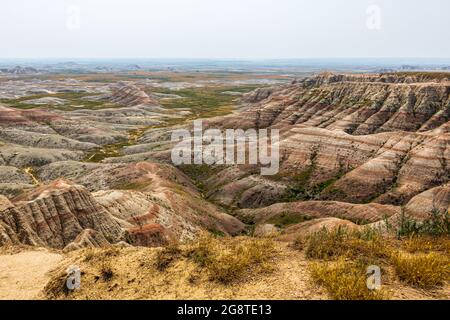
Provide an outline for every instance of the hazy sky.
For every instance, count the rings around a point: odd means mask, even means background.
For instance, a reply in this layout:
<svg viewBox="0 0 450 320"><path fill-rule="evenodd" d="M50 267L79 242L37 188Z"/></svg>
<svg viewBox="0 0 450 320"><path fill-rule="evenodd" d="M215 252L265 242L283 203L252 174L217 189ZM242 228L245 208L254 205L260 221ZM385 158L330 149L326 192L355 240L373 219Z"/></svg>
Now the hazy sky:
<svg viewBox="0 0 450 320"><path fill-rule="evenodd" d="M98 57L105 58L127 57L144 58L305 58L328 57L439 57L450 58L450 42L448 38L450 30L450 1L445 0L225 0L54 0L2 0L0 6L0 57L49 58L53 57L92 58Z"/></svg>

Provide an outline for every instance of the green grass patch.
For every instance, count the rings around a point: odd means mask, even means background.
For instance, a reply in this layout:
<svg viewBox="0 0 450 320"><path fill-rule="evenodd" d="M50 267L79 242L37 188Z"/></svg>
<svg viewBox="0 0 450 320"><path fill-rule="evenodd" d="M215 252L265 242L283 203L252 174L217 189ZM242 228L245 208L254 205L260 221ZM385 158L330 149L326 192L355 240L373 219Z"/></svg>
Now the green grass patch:
<svg viewBox="0 0 450 320"><path fill-rule="evenodd" d="M224 165L220 165L212 166L205 164L198 165L194 164L188 165L181 165L176 168L180 169L184 173L191 179L198 189L205 191L206 187L205 188L204 181L210 177L224 169Z"/></svg>
<svg viewBox="0 0 450 320"><path fill-rule="evenodd" d="M279 228L285 228L291 225L297 224L312 219L308 216L299 214L294 214L286 212L285 212L281 214L268 220L267 223L272 224Z"/></svg>
<svg viewBox="0 0 450 320"><path fill-rule="evenodd" d="M182 97L182 99L165 99L160 101L161 105L169 109L191 108L192 118L205 118L224 115L233 111L233 104L237 97L227 94L222 93L228 91L243 92L249 92L259 87L255 85L256 86L237 86L231 87L223 86L196 88L189 88L177 90L173 90L161 88L155 89L150 92L169 94L176 94Z"/></svg>

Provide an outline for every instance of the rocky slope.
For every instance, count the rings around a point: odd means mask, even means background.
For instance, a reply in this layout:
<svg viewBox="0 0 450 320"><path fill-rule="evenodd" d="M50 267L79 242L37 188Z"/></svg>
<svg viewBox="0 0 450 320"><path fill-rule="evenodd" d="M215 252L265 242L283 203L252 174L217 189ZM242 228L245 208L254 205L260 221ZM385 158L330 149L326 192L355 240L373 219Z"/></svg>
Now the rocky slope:
<svg viewBox="0 0 450 320"><path fill-rule="evenodd" d="M147 94L136 86L132 84L129 84L122 82L112 87L112 91L110 95L105 97L108 101L118 104L129 106L133 106L145 104L150 105L155 105L157 101L153 99Z"/></svg>
<svg viewBox="0 0 450 320"><path fill-rule="evenodd" d="M92 165L87 174L83 169L84 163L71 163L68 167L63 163L55 163L52 168L57 164L64 170L77 167L81 169L77 177L74 170L67 173L74 182L82 183L92 190L100 190L93 193L81 185L60 179L38 187L11 200L1 197L0 217L1 225L1 244L17 244L38 245L69 250L86 246L97 246L124 241L134 245L153 246L163 245L175 240L185 240L193 238L198 231L205 229L226 234L237 234L243 231L244 225L238 220L217 210L214 206L204 201L186 177L175 169L150 163L141 163L130 165L109 166L105 165ZM50 169L42 168L57 175L62 174Z"/></svg>
<svg viewBox="0 0 450 320"><path fill-rule="evenodd" d="M234 126L253 128L263 128L271 126L283 127L301 124L311 127L324 128L330 130L340 130L355 135L362 135L382 132L403 131L422 132L437 128L446 123L450 118L450 81L437 82L423 81L419 78L411 77L406 78L391 76L353 76L325 74L297 82L289 86L269 90L262 89L252 93L246 97L244 101L256 104L241 114L241 120Z"/></svg>
<svg viewBox="0 0 450 320"><path fill-rule="evenodd" d="M449 142L450 84L446 79L437 81L412 77L378 76L351 76L326 74L281 87L258 90L246 96L240 114L210 121L209 125L230 128L278 128L281 133L280 141L281 171L276 177L261 177L254 174L254 167L228 168L206 180L206 185L212 199L228 206L235 206L243 208L264 206L286 197L286 190L291 191L287 196L299 200L335 200L356 203L374 202L384 204L404 205L415 196L432 188L447 184L450 176L449 164L450 156ZM300 184L307 192L298 192Z"/></svg>
<svg viewBox="0 0 450 320"><path fill-rule="evenodd" d="M101 101L103 107L62 109L46 106L19 108L0 106L0 194L4 195L1 199L0 222L1 244L28 244L70 250L79 248L126 242L133 245L152 246L164 245L171 241L192 239L200 230L208 230L222 234L238 234L244 230L244 224L205 201L188 178L171 166L148 163L140 163L109 165L89 161L96 156L119 154L121 147L131 143L150 126L164 124L167 120L185 116L175 110L165 110L156 101L132 83L112 84L104 94L82 97L86 101ZM68 91L72 84L65 82ZM83 85L76 80L76 86Z"/></svg>
<svg viewBox="0 0 450 320"><path fill-rule="evenodd" d="M273 176L261 176L258 165L212 166L207 168L181 167L194 181L172 166L170 159L172 128L159 125L170 118L180 116L175 112L161 108L153 98L131 83L120 83L101 96L87 97L122 105L116 108L84 109L70 111L39 109L22 110L1 106L0 127L0 191L9 197L12 203L4 199L2 231L4 242L37 243L60 248L75 248L124 241L137 245L163 245L174 239L185 240L192 239L200 229L222 234L239 234L245 227L241 221L225 213L221 207L225 207L245 222L263 225L288 222L302 225L302 219L322 219L325 224L354 222L358 224L374 223L389 217L395 219L403 210L420 219L435 209L447 211L450 200L449 192L450 84L448 79L416 75L345 75L324 74L281 86L256 90L243 96L238 112L227 116L204 120L204 128L272 128L280 130L280 172ZM55 229L59 236L50 241L49 230L39 230L34 219L43 213L38 210L21 229L12 217L21 216L41 204L40 195L54 192L73 197L71 189L83 188L82 196L74 207L61 207L64 216L71 217L71 228ZM79 223L79 206L89 206L92 215L100 215L99 222ZM83 162L91 152L95 155L103 152L102 163ZM62 177L69 186L62 191L55 186ZM121 149L112 156L108 146ZM40 183L48 186L35 188ZM52 201L43 202L52 207Z"/></svg>
<svg viewBox="0 0 450 320"><path fill-rule="evenodd" d="M2 244L21 244L45 246L62 249L74 240L86 229L93 229L114 243L124 239L125 235L119 224L98 204L90 193L82 186L71 184L63 180L58 180L47 186L42 186L31 192L23 195L12 204L7 204L5 209L0 211L0 218L2 226Z"/></svg>
<svg viewBox="0 0 450 320"><path fill-rule="evenodd" d="M415 196L433 188L446 184L450 178L449 161L450 157L449 142L450 82L445 78L433 78L428 75L345 75L324 74L297 81L289 85L255 90L243 97L239 112L225 117L206 119L203 124L205 128L274 128L280 130L280 172L274 176L262 177L255 166L222 166L213 171L213 175L202 175L201 182L210 200L230 208L249 208L262 207L279 202L305 200L326 200L364 204L371 202L392 205L404 205ZM170 140L170 129L149 129L134 145L124 149L124 156L104 161L109 162L131 162L151 160L170 161L170 152L173 144Z"/></svg>

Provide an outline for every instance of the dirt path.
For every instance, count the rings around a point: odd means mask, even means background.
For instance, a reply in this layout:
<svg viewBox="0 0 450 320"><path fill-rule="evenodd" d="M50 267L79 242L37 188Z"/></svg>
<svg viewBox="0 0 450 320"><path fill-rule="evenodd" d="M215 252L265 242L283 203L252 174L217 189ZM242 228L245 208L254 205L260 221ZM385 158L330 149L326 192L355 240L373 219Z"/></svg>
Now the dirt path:
<svg viewBox="0 0 450 320"><path fill-rule="evenodd" d="M38 294L43 288L48 281L48 277L47 273L57 265L62 259L62 255L55 253L51 253L47 251L27 251L14 254L0 255L0 300L11 299L22 299L20 300L36 299Z"/></svg>

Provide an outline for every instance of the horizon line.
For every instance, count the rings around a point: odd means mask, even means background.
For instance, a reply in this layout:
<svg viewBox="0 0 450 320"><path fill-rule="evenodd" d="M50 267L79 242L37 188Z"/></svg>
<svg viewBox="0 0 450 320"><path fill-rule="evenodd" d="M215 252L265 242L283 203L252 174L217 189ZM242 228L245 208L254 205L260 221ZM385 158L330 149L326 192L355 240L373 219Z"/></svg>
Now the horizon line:
<svg viewBox="0 0 450 320"><path fill-rule="evenodd" d="M134 60L132 59L139 60L206 60L237 61L235 60L244 61L276 61L299 60L349 60L353 59L364 60L399 60L403 59L418 60L450 60L450 57L398 57L394 56L388 57L358 57L354 56L342 57L335 57L331 56L325 57L283 57L275 58L271 57L263 58L233 57L230 58L226 57L140 57L134 56L112 57L35 57L0 57L0 60L15 60L13 59L22 60L74 60L127 60L125 59Z"/></svg>

